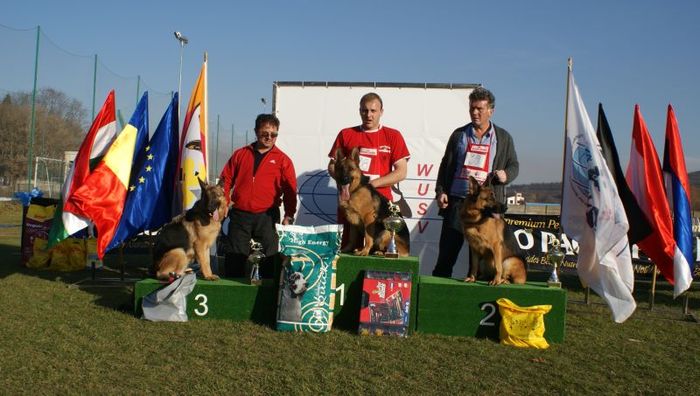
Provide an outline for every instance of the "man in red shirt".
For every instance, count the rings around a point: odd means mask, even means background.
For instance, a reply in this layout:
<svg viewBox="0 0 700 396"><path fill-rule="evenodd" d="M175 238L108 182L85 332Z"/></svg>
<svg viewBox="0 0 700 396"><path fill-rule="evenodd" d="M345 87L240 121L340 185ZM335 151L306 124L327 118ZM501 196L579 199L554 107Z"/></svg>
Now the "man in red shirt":
<svg viewBox="0 0 700 396"><path fill-rule="evenodd" d="M219 182L232 207L229 213L229 221L228 235L233 252L232 260L227 259L226 276L240 276L250 250L250 240L253 239L263 245L266 261L261 264L261 272L265 275L272 275L272 256L277 253L278 239L275 224L280 222L279 205L284 202L284 217L281 224L293 224L297 203L296 189L297 185L295 169L290 158L275 145L279 132L280 121L274 114L260 114L256 119L255 127L256 141L235 151L222 169Z"/></svg>
<svg viewBox="0 0 700 396"><path fill-rule="evenodd" d="M341 148L346 156L350 155L353 148L359 147L360 167L362 173L370 179L370 183L381 194L393 203L391 187L406 178L407 170L407 164L410 154L401 133L397 130L381 125L380 120L383 114L383 103L381 97L374 93L367 93L361 98L359 111L362 122L359 126L345 128L339 132L328 155L330 159L328 166L328 173L334 178L335 154L337 149ZM339 212L339 222L345 223L344 219ZM347 232L344 232L343 240L344 244L347 240Z"/></svg>

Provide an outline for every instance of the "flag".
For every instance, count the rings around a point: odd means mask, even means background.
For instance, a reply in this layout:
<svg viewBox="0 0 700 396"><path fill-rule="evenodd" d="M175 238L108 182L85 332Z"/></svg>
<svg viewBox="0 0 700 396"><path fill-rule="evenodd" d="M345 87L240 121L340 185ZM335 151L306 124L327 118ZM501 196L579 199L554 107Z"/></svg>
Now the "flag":
<svg viewBox="0 0 700 396"><path fill-rule="evenodd" d="M579 243L579 253L577 268L580 279L604 299L610 307L615 322L622 323L635 311L636 304L632 295L634 280L629 244L627 238L628 222L612 176L601 153L594 129L574 80L573 73L569 70L564 168L563 191L561 213L561 224L564 232Z"/></svg>
<svg viewBox="0 0 700 396"><path fill-rule="evenodd" d="M122 217L116 232L107 249L110 250L130 238L143 231L157 229L172 219L172 202L175 185L175 177L179 148L178 143L179 131L177 119L178 97L177 92L173 97L149 143L140 151L135 154L134 166L132 167L129 187Z"/></svg>
<svg viewBox="0 0 700 396"><path fill-rule="evenodd" d="M673 216L673 233L676 246L674 253L674 295L677 296L689 288L692 281L693 264L694 260L693 251L692 217L690 203L690 188L677 121L672 107L669 103L668 107L663 166L668 200Z"/></svg>
<svg viewBox="0 0 700 396"><path fill-rule="evenodd" d="M148 134L148 122L147 93L143 94L129 122L109 148L103 159L85 181L71 196L64 206L64 211L88 218L94 223L97 229L97 249L98 257L102 259L119 223L123 211L130 175L134 153L140 142L146 141Z"/></svg>
<svg viewBox="0 0 700 396"><path fill-rule="evenodd" d="M62 188L61 199L56 210L49 235L48 247L52 247L69 236L87 227L88 219L76 215L72 213L63 211L64 204L78 187L82 185L96 164L113 141L117 134L115 111L115 95L113 89L108 95L101 109L95 118L82 143L67 175Z"/></svg>
<svg viewBox="0 0 700 396"><path fill-rule="evenodd" d="M670 283L675 285L674 274L674 258L676 246L673 237L673 228L669 206L664 190L662 172L657 152L643 119L638 105L635 105L630 160L626 173L626 178L631 189L652 227L653 233L637 243L638 247L646 254ZM674 286L674 296L678 295Z"/></svg>
<svg viewBox="0 0 700 396"><path fill-rule="evenodd" d="M652 232L650 225L629 187L625 178L623 168L621 167L616 147L602 104L599 103L598 112L598 119L596 135L601 146L602 154L609 169L613 177L629 223L628 238L630 244L634 244L641 240Z"/></svg>
<svg viewBox="0 0 700 396"><path fill-rule="evenodd" d="M180 143L180 159L179 163L182 200L181 208L183 211L191 208L200 197L201 189L198 179L207 180L207 112L207 97L206 93L207 85L207 62L206 57L189 101L183 125L182 135Z"/></svg>

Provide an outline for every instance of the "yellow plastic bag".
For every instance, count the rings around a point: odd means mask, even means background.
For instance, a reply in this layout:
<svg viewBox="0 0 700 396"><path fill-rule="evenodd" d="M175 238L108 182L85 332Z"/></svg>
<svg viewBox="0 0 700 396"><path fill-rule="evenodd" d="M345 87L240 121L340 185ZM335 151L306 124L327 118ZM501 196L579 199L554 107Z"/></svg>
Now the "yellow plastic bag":
<svg viewBox="0 0 700 396"><path fill-rule="evenodd" d="M38 269L46 269L49 264L51 257L51 251L47 248L48 244L48 240L41 238L35 238L33 242L33 253L27 262L26 265L27 268Z"/></svg>
<svg viewBox="0 0 700 396"><path fill-rule="evenodd" d="M545 328L544 321L544 314L548 313L552 307L551 305L539 305L528 307L520 307L508 299L501 298L496 301L499 306L499 312L501 316L500 333L500 338L501 344L519 347L532 347L540 349L547 349L549 345L544 337Z"/></svg>
<svg viewBox="0 0 700 396"><path fill-rule="evenodd" d="M75 271L84 269L86 255L85 242L82 238L67 238L55 246L52 251L51 260L51 264L48 269L58 271Z"/></svg>

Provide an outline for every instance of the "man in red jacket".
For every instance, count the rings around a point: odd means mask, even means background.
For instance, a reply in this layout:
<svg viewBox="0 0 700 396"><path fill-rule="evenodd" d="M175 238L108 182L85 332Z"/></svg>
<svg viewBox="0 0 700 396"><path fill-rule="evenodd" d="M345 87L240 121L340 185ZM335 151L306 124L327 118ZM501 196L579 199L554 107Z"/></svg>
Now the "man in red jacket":
<svg viewBox="0 0 700 396"><path fill-rule="evenodd" d="M230 219L228 233L233 253L232 260L227 260L226 276L241 276L250 248L250 240L253 239L263 245L266 260L261 264L261 272L265 275L272 275L272 258L278 251L278 237L274 225L280 222L279 206L284 201L284 217L281 224L293 224L297 203L296 190L297 186L295 169L290 158L275 145L279 132L280 120L274 114L260 114L256 119L255 126L256 142L237 149L224 166L219 181L232 208L229 212Z"/></svg>

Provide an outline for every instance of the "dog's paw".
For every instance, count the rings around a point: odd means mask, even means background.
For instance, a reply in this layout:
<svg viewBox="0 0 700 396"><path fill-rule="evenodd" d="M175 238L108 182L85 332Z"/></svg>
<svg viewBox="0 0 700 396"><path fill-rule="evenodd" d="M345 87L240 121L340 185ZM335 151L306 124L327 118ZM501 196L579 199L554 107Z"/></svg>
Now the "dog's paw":
<svg viewBox="0 0 700 396"><path fill-rule="evenodd" d="M357 249L354 251L354 255L359 256L368 256L369 254L369 250L361 249Z"/></svg>
<svg viewBox="0 0 700 396"><path fill-rule="evenodd" d="M474 276L469 276L465 278L464 281L465 282L471 283L476 281L476 277Z"/></svg>
<svg viewBox="0 0 700 396"><path fill-rule="evenodd" d="M488 285L497 286L508 282L503 278L497 277L495 278L488 283L490 284Z"/></svg>
<svg viewBox="0 0 700 396"><path fill-rule="evenodd" d="M213 275L203 277L207 280L212 281L216 281L220 279L220 277L214 274L211 274Z"/></svg>

